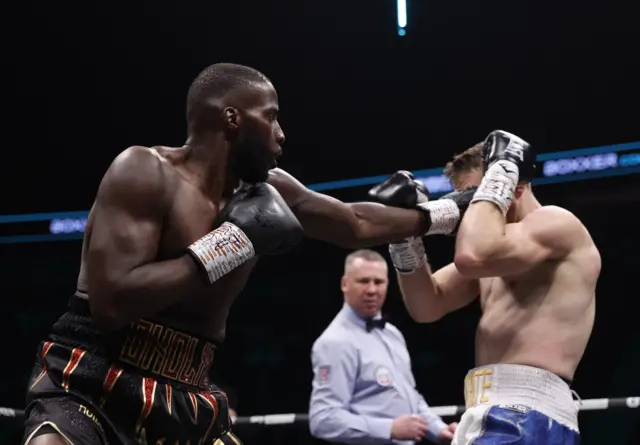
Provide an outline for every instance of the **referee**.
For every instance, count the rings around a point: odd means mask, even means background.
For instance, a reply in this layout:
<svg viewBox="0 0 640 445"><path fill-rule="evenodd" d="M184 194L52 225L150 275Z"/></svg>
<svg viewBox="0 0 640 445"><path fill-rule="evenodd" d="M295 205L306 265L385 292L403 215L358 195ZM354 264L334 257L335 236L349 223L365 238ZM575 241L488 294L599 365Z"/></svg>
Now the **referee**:
<svg viewBox="0 0 640 445"><path fill-rule="evenodd" d="M345 302L342 309L315 342L312 349L313 384L309 412L310 431L314 437L328 441L352 444L413 444L425 438L434 443L449 443L452 438L457 424L446 425L440 417L431 412L425 400L416 390L410 358L403 335L380 315L386 296L388 281L388 270L386 260L373 250L358 250L347 256L341 286Z"/></svg>

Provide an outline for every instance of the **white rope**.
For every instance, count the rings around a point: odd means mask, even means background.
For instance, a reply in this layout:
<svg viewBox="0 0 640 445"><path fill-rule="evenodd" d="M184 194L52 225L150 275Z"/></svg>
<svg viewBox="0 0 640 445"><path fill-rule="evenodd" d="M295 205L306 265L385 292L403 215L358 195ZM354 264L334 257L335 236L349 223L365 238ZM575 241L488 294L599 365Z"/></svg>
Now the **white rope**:
<svg viewBox="0 0 640 445"><path fill-rule="evenodd" d="M587 399L575 402L579 411L588 411L614 409L633 409L640 408L640 397L627 397L623 398L609 398ZM243 416L232 418L234 424L248 424L279 425L308 422L308 414L304 413L285 413L283 414L271 414L267 415ZM430 407L432 412L442 417L451 417L463 414L465 410L465 406L455 405L448 406ZM24 411L10 408L6 408L0 407L0 422L9 422L14 423L23 421Z"/></svg>
<svg viewBox="0 0 640 445"><path fill-rule="evenodd" d="M631 409L640 408L640 397L628 397L624 398L609 398L587 399L575 402L579 411L607 410L608 409ZM232 419L235 424L246 424L244 423L271 425L276 425L306 422L308 421L308 414L305 413L276 414L246 417L240 417ZM431 412L442 417L451 417L463 414L466 408L458 405L430 407Z"/></svg>

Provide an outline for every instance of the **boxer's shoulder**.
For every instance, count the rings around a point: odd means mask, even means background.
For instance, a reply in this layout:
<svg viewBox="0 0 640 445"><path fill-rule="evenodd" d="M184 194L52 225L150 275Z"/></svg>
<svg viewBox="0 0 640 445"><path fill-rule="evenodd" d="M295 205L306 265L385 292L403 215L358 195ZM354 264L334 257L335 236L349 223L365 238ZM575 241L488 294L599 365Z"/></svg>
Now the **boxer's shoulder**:
<svg viewBox="0 0 640 445"><path fill-rule="evenodd" d="M561 207L548 205L550 206L543 206L531 212L524 218L522 222L532 228L542 233L551 233L558 234L563 233L567 234L576 233L575 231L580 228L585 229L578 217L568 210Z"/></svg>
<svg viewBox="0 0 640 445"><path fill-rule="evenodd" d="M564 208L558 206L552 205L546 205L540 207L529 214L528 217L531 216L538 218L555 218L564 219L566 222L570 219L579 222L578 218L574 214L568 210Z"/></svg>
<svg viewBox="0 0 640 445"><path fill-rule="evenodd" d="M147 199L153 199L162 195L164 189L166 162L156 151L148 147L132 146L121 152L113 161L106 172L101 184L98 196L99 202L106 197L112 198L116 196L130 198L143 197Z"/></svg>
<svg viewBox="0 0 640 445"><path fill-rule="evenodd" d="M529 214L524 218L522 222L541 244L553 247L562 252L566 255L578 251L583 252L584 248L597 251L597 250L589 232L577 216L568 210L557 206L542 206Z"/></svg>
<svg viewBox="0 0 640 445"><path fill-rule="evenodd" d="M130 174L155 173L159 172L166 160L157 150L148 147L138 146L131 146L120 153L114 160L109 168L109 172L113 172L126 175Z"/></svg>

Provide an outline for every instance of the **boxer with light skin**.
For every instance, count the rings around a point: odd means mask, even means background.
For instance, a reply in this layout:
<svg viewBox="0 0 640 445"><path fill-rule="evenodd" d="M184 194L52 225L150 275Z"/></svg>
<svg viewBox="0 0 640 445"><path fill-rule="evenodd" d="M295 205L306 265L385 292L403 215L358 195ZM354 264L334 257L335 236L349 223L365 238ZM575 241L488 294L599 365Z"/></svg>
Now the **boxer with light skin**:
<svg viewBox="0 0 640 445"><path fill-rule="evenodd" d="M421 238L412 238L390 245L390 253L397 271L399 283L405 304L413 319L421 323L433 322L479 298L483 313L476 334L476 368L469 371L465 380L465 394L467 409L460 422L453 445L467 445L479 440L484 444L543 444L552 443L579 444L577 412L569 386L584 352L592 330L595 313L595 290L601 267L600 255L588 231L574 214L559 207L541 205L534 195L530 183L534 175L534 155L529 144L515 135L496 130L481 144L456 157L447 167L446 171L456 191L443 199L456 199L473 190L472 202L451 218L458 224L454 262L434 272L429 267Z"/></svg>

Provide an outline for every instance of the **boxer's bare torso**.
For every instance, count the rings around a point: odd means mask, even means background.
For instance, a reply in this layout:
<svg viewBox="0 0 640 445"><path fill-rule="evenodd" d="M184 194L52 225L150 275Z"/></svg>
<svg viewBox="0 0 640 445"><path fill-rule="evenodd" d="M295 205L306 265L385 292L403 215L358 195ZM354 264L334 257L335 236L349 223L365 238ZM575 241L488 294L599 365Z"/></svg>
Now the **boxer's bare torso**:
<svg viewBox="0 0 640 445"><path fill-rule="evenodd" d="M225 196L215 201L208 197L195 185L189 174L183 167L185 150L181 148L155 147L151 149L138 147L134 150L149 151L145 156L157 158L146 162L159 162L164 189L164 198L163 202L145 203L139 205L156 206L162 214L162 224L157 242L157 256L149 260L159 261L177 258L185 254L185 247L212 230L218 213L223 209L226 202ZM257 260L253 259L224 276L218 282L205 286L205 279L203 275L203 286L194 288L190 295L153 317L153 320L195 334L217 341L223 341L226 321L232 302L244 287ZM88 259L87 251L91 248L95 224L106 224L103 213L106 209L100 209L99 197L91 210L88 220L82 253L82 262L77 285L80 296L88 294L87 271L86 263Z"/></svg>
<svg viewBox="0 0 640 445"><path fill-rule="evenodd" d="M104 177L87 222L77 287L79 297L88 297L94 318L99 310L97 306L109 309L114 303L96 305L96 293L108 287L111 295L117 292L118 284L132 270L137 269L136 281L133 299L145 292L147 305L157 300L156 295L173 302L159 311L150 311L142 298L128 305L126 319L150 318L154 321L220 342L224 339L226 322L232 303L245 286L257 261L255 257L227 274L213 284L209 284L204 273L198 270L196 279L189 278L199 266L185 253L188 246L221 224L217 219L237 183L224 183L224 160L212 159L209 166L195 168L194 164L203 160L192 160L188 147L132 147L118 156ZM269 171L267 182L277 189L303 226L306 236L346 247L354 247L377 244L423 231L423 214L414 210L387 207L373 203L346 204L325 195L312 192L283 170L276 168ZM184 278L160 283L166 274L137 270L147 264L175 261L164 270ZM220 171L220 180L204 181L196 172L207 174L208 170ZM110 328L127 325L122 318L104 315ZM103 301L115 301L113 297L101 297ZM141 314L150 312L156 314L147 318ZM119 295L120 301L130 296Z"/></svg>
<svg viewBox="0 0 640 445"><path fill-rule="evenodd" d="M595 315L595 289L601 266L600 255L588 232L576 217L561 209L544 208L536 211L535 220L547 224L542 230L545 240L552 240L569 235L570 239L563 243L563 248L570 246L566 254L541 261L519 273L510 273L505 277L497 276L506 262L521 260L504 258L502 266L493 266L496 276L485 271L482 278L465 277L453 262L432 274L425 265L410 274L398 275L399 282L408 311L417 322L434 322L451 312L466 306L480 296L482 315L476 334L476 365L505 364L519 364L533 366L548 370L566 379L572 379L590 337ZM560 218L553 224L549 224L549 218ZM531 257L542 256L530 252Z"/></svg>
<svg viewBox="0 0 640 445"><path fill-rule="evenodd" d="M595 313L595 287L601 265L599 253L589 238L564 260L543 263L522 275L508 278L484 278L479 280L481 305L483 314L478 327L476 337L476 362L478 366L501 363L523 364L545 369L567 379L572 379L586 347L593 325Z"/></svg>

